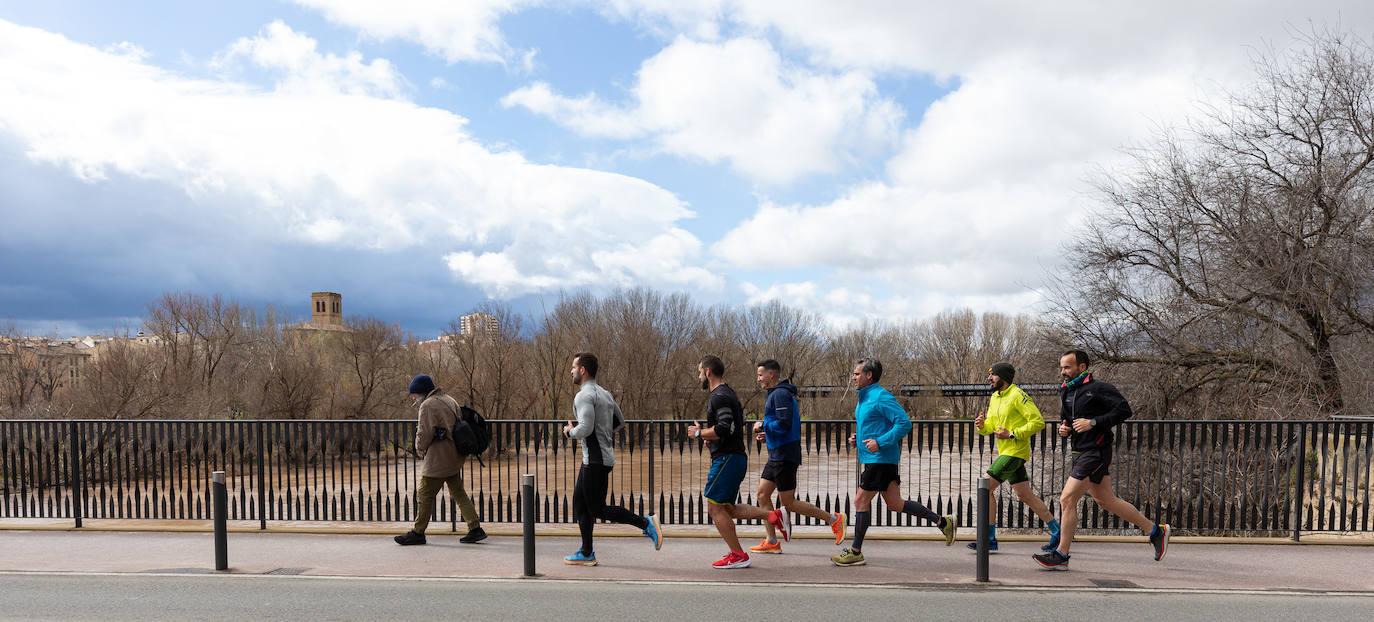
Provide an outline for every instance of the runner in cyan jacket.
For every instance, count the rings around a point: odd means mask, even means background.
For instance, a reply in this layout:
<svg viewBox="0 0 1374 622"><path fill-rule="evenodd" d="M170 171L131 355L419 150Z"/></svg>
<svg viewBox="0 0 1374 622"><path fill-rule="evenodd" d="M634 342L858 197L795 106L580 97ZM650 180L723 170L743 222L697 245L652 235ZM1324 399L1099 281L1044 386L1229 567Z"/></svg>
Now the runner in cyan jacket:
<svg viewBox="0 0 1374 622"><path fill-rule="evenodd" d="M1079 349L1063 353L1060 360L1061 375L1064 381L1060 391L1061 403L1061 420L1058 430L1061 437L1072 437L1073 462L1071 472L1061 494L1061 538L1058 548L1032 556L1042 567L1053 570L1067 570L1070 556L1069 551L1078 519L1077 501L1089 493L1100 507L1135 525L1148 535L1157 562L1164 557L1171 534L1170 525L1151 522L1132 504L1115 496L1111 486L1109 467L1112 459L1114 436L1112 429L1131 416L1130 406L1113 385L1093 379L1088 370L1088 355Z"/></svg>
<svg viewBox="0 0 1374 622"><path fill-rule="evenodd" d="M912 426L909 417L893 395L878 384L882 374L882 365L877 359L865 358L858 361L852 374L859 398L855 408L856 434L850 436L849 442L856 445L860 461L864 466L855 500L855 515L852 546L830 559L837 566L858 566L867 563L861 551L864 537L871 520L870 505L874 497L881 494L888 508L926 519L937 526L945 537L946 547L953 543L957 528L953 516L940 516L915 500L904 500L900 493L899 463L900 459L900 441L910 433Z"/></svg>
<svg viewBox="0 0 1374 622"><path fill-rule="evenodd" d="M1009 484L1018 498L1046 523L1052 540L1041 549L1048 552L1058 546L1060 526L1047 506L1031 489L1026 463L1030 457L1030 438L1045 427L1045 423L1033 400L1019 387L1012 383L1016 369L1009 363L999 361L989 369L987 380L993 393L990 397L988 411L978 414L973 423L979 435L995 435L997 457L986 471L990 479L989 494L989 507L995 507L993 493L1001 483ZM989 551L997 551L996 523L989 525ZM968 549L977 550L977 541L969 543Z"/></svg>
<svg viewBox="0 0 1374 622"><path fill-rule="evenodd" d="M764 411L764 420L754 424L755 439L765 441L770 456L762 472L757 493L759 507L770 511L769 521L765 522L768 537L757 545L749 548L752 552L782 553L776 525L780 525L782 540L790 540L792 515L799 514L812 517L830 526L838 545L843 541L845 530L845 515L841 513L827 512L812 504L796 498L797 474L802 458L800 430L801 425L796 386L786 380L779 380L782 366L775 360L769 359L757 364L757 379L761 387L768 391ZM774 510L771 497L776 489L782 508Z"/></svg>

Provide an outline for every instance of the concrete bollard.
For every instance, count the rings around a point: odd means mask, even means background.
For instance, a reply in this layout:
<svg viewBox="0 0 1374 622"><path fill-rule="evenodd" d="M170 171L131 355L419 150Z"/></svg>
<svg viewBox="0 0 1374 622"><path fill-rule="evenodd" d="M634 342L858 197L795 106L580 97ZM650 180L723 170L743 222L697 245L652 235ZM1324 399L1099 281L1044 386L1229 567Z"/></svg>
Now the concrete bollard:
<svg viewBox="0 0 1374 622"><path fill-rule="evenodd" d="M535 479L534 474L523 474L521 488L523 512L523 541L524 563L524 576L536 576L535 549L535 495L534 491Z"/></svg>
<svg viewBox="0 0 1374 622"><path fill-rule="evenodd" d="M224 471L214 471L212 475L215 559L215 570L228 570L227 551L227 487Z"/></svg>

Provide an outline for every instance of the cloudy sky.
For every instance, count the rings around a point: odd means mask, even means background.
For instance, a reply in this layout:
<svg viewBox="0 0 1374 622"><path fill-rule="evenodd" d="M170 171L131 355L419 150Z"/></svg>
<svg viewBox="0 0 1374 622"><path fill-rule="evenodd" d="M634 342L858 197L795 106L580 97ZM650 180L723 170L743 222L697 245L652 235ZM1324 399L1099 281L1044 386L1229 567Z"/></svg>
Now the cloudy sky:
<svg viewBox="0 0 1374 622"><path fill-rule="evenodd" d="M212 294L307 315L311 290L340 291L348 314L375 315L427 338L488 297L531 310L568 292L636 286L689 293L702 303L748 304L777 298L843 324L860 318L921 318L953 307L1034 312L1044 282L1070 270L1058 249L1095 205L1090 176L1122 162L1121 149L1185 121L1202 103L1249 82L1251 57L1261 49L1294 45L1294 33L1328 28L1374 34L1374 6L1367 2L1161 1L990 2L663 0L239 0L235 2L0 0L0 317L31 333L67 335L137 327L149 301L168 290Z"/></svg>

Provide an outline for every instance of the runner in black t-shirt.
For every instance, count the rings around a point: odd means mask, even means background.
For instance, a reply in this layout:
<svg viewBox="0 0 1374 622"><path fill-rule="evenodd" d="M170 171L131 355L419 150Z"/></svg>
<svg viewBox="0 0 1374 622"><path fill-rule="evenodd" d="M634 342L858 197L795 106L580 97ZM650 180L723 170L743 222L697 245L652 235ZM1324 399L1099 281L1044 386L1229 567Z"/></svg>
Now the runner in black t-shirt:
<svg viewBox="0 0 1374 622"><path fill-rule="evenodd" d="M708 512L719 533L731 550L723 558L713 563L713 567L721 569L742 568L750 565L751 561L738 540L734 519L768 519L769 512L754 506L735 503L747 468L744 411L734 391L723 381L724 365L720 358L707 354L698 365L699 379L704 390L710 390L705 427L696 421L686 429L689 437L706 441L712 461L703 495L708 499Z"/></svg>

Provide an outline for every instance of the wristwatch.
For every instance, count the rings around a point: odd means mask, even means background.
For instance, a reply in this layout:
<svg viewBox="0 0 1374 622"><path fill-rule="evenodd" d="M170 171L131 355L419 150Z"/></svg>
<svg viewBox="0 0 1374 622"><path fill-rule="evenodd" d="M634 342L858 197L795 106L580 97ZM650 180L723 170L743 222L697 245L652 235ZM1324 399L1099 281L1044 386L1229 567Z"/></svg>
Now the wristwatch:
<svg viewBox="0 0 1374 622"><path fill-rule="evenodd" d="M1010 431L1009 434L1009 439L1011 440L1015 440L1016 438L1014 431Z"/></svg>
<svg viewBox="0 0 1374 622"><path fill-rule="evenodd" d="M699 439L700 439L701 435L701 431L699 427L695 432L694 434L694 438Z"/></svg>

